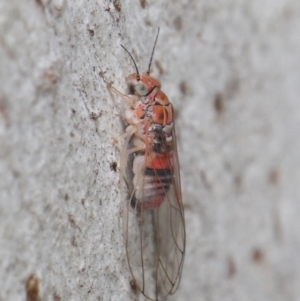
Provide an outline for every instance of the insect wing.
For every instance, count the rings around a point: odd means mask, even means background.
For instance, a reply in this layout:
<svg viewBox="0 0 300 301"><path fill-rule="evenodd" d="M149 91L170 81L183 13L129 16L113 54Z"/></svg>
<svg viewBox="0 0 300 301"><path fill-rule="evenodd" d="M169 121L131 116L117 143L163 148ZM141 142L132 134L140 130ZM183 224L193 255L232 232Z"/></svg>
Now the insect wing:
<svg viewBox="0 0 300 301"><path fill-rule="evenodd" d="M172 134L173 144L172 151L168 152L166 143L164 145L165 153L168 153L167 159L172 170L152 169L152 188L155 182L160 188L160 189L149 189L149 178L148 181L149 171L146 166L146 162L149 157L154 156L153 152L147 157L131 150L134 150L133 135L126 139L126 147L123 153L121 162L122 172L121 184L123 188L124 212L124 219L125 241L128 262L131 273L140 291L150 300L163 300L168 294L173 294L176 290L180 281L181 274L185 250L185 231L184 216L180 184L180 179L175 130L174 129ZM157 199L163 199L156 206L149 207L147 203L149 199L149 196L152 192L157 195ZM163 140L163 132L156 134L161 136L161 140ZM162 167L165 162L161 162ZM168 186L165 182L169 182Z"/></svg>

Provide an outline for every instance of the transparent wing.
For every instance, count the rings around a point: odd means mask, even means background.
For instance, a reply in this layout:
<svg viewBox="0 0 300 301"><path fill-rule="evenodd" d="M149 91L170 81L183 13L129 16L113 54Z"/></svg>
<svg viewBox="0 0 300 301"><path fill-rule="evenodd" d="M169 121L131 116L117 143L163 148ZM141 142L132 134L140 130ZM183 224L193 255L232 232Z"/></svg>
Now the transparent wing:
<svg viewBox="0 0 300 301"><path fill-rule="evenodd" d="M121 163L122 171L122 177L121 184L123 188L125 242L128 262L131 273L140 291L150 300L163 300L166 296L175 292L180 281L185 251L185 232L184 215L181 192L180 179L175 130L172 132L173 145L170 151L165 141L163 144L164 151L168 155L162 160L169 160L168 164L162 162L161 166L168 165L171 169L151 169L151 177L149 181L149 170L146 166L146 161L156 154L152 151L147 155L142 151L135 151L134 142L134 135L127 138L127 145L123 154ZM157 200L157 205L148 208L149 198ZM163 141L163 134L158 132L159 138Z"/></svg>

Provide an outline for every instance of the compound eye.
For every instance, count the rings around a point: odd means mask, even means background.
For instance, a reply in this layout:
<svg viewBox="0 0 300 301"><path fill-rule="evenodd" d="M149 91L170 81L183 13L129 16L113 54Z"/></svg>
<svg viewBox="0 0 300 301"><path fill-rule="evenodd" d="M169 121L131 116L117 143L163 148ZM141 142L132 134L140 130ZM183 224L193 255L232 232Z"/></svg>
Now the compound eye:
<svg viewBox="0 0 300 301"><path fill-rule="evenodd" d="M142 83L137 84L135 86L135 90L137 93L138 94L141 96L143 96L149 93L149 91L147 87Z"/></svg>

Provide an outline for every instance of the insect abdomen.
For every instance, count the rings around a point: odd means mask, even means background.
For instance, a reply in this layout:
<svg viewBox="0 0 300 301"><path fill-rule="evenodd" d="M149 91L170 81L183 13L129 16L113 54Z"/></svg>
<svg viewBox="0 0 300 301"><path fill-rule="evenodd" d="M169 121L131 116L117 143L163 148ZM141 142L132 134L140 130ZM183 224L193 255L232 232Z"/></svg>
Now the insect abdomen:
<svg viewBox="0 0 300 301"><path fill-rule="evenodd" d="M164 200L170 187L171 183L171 169L154 169L146 168L145 172L144 201L144 209L153 209L159 206Z"/></svg>
<svg viewBox="0 0 300 301"><path fill-rule="evenodd" d="M146 168L143 173L144 173L143 177L140 177L140 179L143 179L143 183L134 181L135 195L135 200L139 203L139 207L144 210L154 209L160 206L166 197L168 191L170 187L172 180L172 174L170 169L162 169Z"/></svg>

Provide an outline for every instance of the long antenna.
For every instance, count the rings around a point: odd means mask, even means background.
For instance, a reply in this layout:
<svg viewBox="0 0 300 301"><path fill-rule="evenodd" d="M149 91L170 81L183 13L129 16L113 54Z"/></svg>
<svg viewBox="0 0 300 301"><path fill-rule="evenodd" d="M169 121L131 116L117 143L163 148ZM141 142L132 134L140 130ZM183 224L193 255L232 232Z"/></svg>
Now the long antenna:
<svg viewBox="0 0 300 301"><path fill-rule="evenodd" d="M128 53L134 64L137 74L137 81L140 81L140 75L136 64L132 56L128 50L121 44L121 47Z"/></svg>
<svg viewBox="0 0 300 301"><path fill-rule="evenodd" d="M153 56L157 41L159 34L160 29L158 26L158 29L156 37L152 51L150 60L149 65L147 72L147 76L148 75L150 74L150 70L152 62Z"/></svg>

